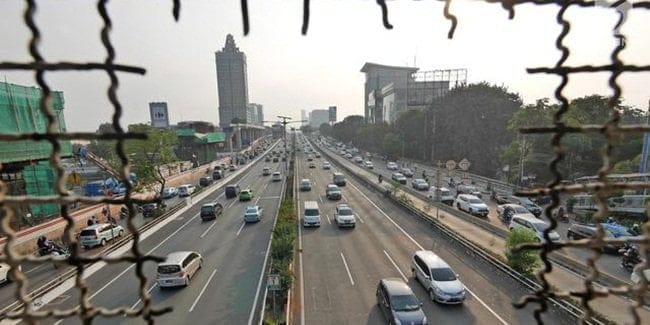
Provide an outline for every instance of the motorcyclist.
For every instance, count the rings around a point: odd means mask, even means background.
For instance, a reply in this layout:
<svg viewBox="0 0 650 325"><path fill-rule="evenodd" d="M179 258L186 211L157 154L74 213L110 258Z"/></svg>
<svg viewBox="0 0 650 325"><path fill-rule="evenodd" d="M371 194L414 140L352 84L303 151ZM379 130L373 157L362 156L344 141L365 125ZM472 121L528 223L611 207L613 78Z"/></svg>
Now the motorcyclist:
<svg viewBox="0 0 650 325"><path fill-rule="evenodd" d="M382 183L383 179L383 177L380 173L380 175L378 175L378 182L381 183Z"/></svg>
<svg viewBox="0 0 650 325"><path fill-rule="evenodd" d="M54 241L50 240L49 240L44 236L40 236L37 241L37 244L40 252L42 256L50 254L53 252L57 252L59 254L63 254L61 247L58 246Z"/></svg>
<svg viewBox="0 0 650 325"><path fill-rule="evenodd" d="M632 270L634 266L641 262L640 256L639 255L639 251L637 246L629 244L626 244L625 246L621 264L628 270Z"/></svg>

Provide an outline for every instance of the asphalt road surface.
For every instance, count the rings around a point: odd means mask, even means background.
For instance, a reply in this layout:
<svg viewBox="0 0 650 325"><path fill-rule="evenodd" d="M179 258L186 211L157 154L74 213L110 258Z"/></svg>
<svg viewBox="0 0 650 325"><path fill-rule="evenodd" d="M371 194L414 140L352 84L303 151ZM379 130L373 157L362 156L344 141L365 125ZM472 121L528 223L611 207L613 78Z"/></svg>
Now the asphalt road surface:
<svg viewBox="0 0 650 325"><path fill-rule="evenodd" d="M300 153L297 158L298 178L310 178L313 184L312 191L299 193L299 205L302 209L305 201L317 201L321 209L322 225L318 228L300 228L300 240L303 248L301 278L303 312L294 319L299 319L304 313L304 324L380 324L386 322L376 305L375 291L380 278L397 277L405 280L423 303L423 308L430 324L526 324L534 322L530 308L521 310L513 308L512 303L526 293L520 286L431 227L388 201L380 194L368 189L349 177L347 186L342 187L343 197L342 201L329 201L324 194L325 185L332 182L332 173L337 169L335 164L331 170L322 170L322 159L315 159L317 169L307 168L305 153ZM432 250L448 262L469 290L467 298L463 305L451 306L437 304L428 299L427 293L411 274L410 260L414 252L421 249ZM357 217L357 224L355 229L339 229L333 219L335 208L338 203L346 203L354 210ZM559 324L571 322L571 318L556 312L545 315L547 323Z"/></svg>

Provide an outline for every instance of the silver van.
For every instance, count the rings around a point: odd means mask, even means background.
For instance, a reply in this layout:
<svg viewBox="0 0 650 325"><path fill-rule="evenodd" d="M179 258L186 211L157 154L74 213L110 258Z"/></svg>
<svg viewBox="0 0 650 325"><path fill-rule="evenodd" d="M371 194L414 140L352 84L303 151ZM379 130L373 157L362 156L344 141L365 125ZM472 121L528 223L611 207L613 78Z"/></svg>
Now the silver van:
<svg viewBox="0 0 650 325"><path fill-rule="evenodd" d="M316 201L305 201L304 203L303 222L303 226L306 227L311 226L320 227L321 223L320 212L318 204Z"/></svg>
<svg viewBox="0 0 650 325"><path fill-rule="evenodd" d="M157 280L159 287L188 286L192 277L202 266L203 259L199 253L190 251L182 251L168 254L164 262L158 264L157 271Z"/></svg>
<svg viewBox="0 0 650 325"><path fill-rule="evenodd" d="M422 284L432 300L436 302L450 304L460 304L465 300L466 294L465 286L459 281L456 274L444 260L431 251L422 250L416 251L411 261L411 269L414 277Z"/></svg>

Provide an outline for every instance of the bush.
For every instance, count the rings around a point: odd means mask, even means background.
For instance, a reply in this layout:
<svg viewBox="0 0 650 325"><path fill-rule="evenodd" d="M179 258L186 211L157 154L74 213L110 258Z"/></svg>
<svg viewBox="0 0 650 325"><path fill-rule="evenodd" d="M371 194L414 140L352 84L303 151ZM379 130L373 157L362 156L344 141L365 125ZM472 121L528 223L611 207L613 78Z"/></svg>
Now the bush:
<svg viewBox="0 0 650 325"><path fill-rule="evenodd" d="M273 233L273 241L271 247L272 269L271 273L276 273L280 275L282 287L285 291L291 286L292 276L289 266L293 258L294 248L297 236L296 219L293 202L290 200L283 200L278 213L278 218Z"/></svg>
<svg viewBox="0 0 650 325"><path fill-rule="evenodd" d="M506 241L506 256L508 264L514 269L526 275L531 275L536 268L540 265L540 259L538 253L534 250L529 249L523 250L516 250L517 246L524 243L534 243L538 241L537 237L533 231L527 229L515 228L509 234Z"/></svg>

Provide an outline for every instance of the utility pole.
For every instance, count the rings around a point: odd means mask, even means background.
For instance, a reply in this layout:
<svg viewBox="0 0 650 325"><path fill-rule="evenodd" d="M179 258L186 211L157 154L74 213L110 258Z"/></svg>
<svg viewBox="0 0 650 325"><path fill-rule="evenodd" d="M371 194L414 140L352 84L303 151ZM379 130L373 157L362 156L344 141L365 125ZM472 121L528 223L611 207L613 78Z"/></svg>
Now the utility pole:
<svg viewBox="0 0 650 325"><path fill-rule="evenodd" d="M281 116L276 116L283 121L280 123L283 125L283 129L284 149L284 155L287 155L287 140L286 136L287 129L286 131L286 126L289 122L287 121L292 119L291 117ZM285 161L285 169L288 170L289 159L287 158Z"/></svg>

